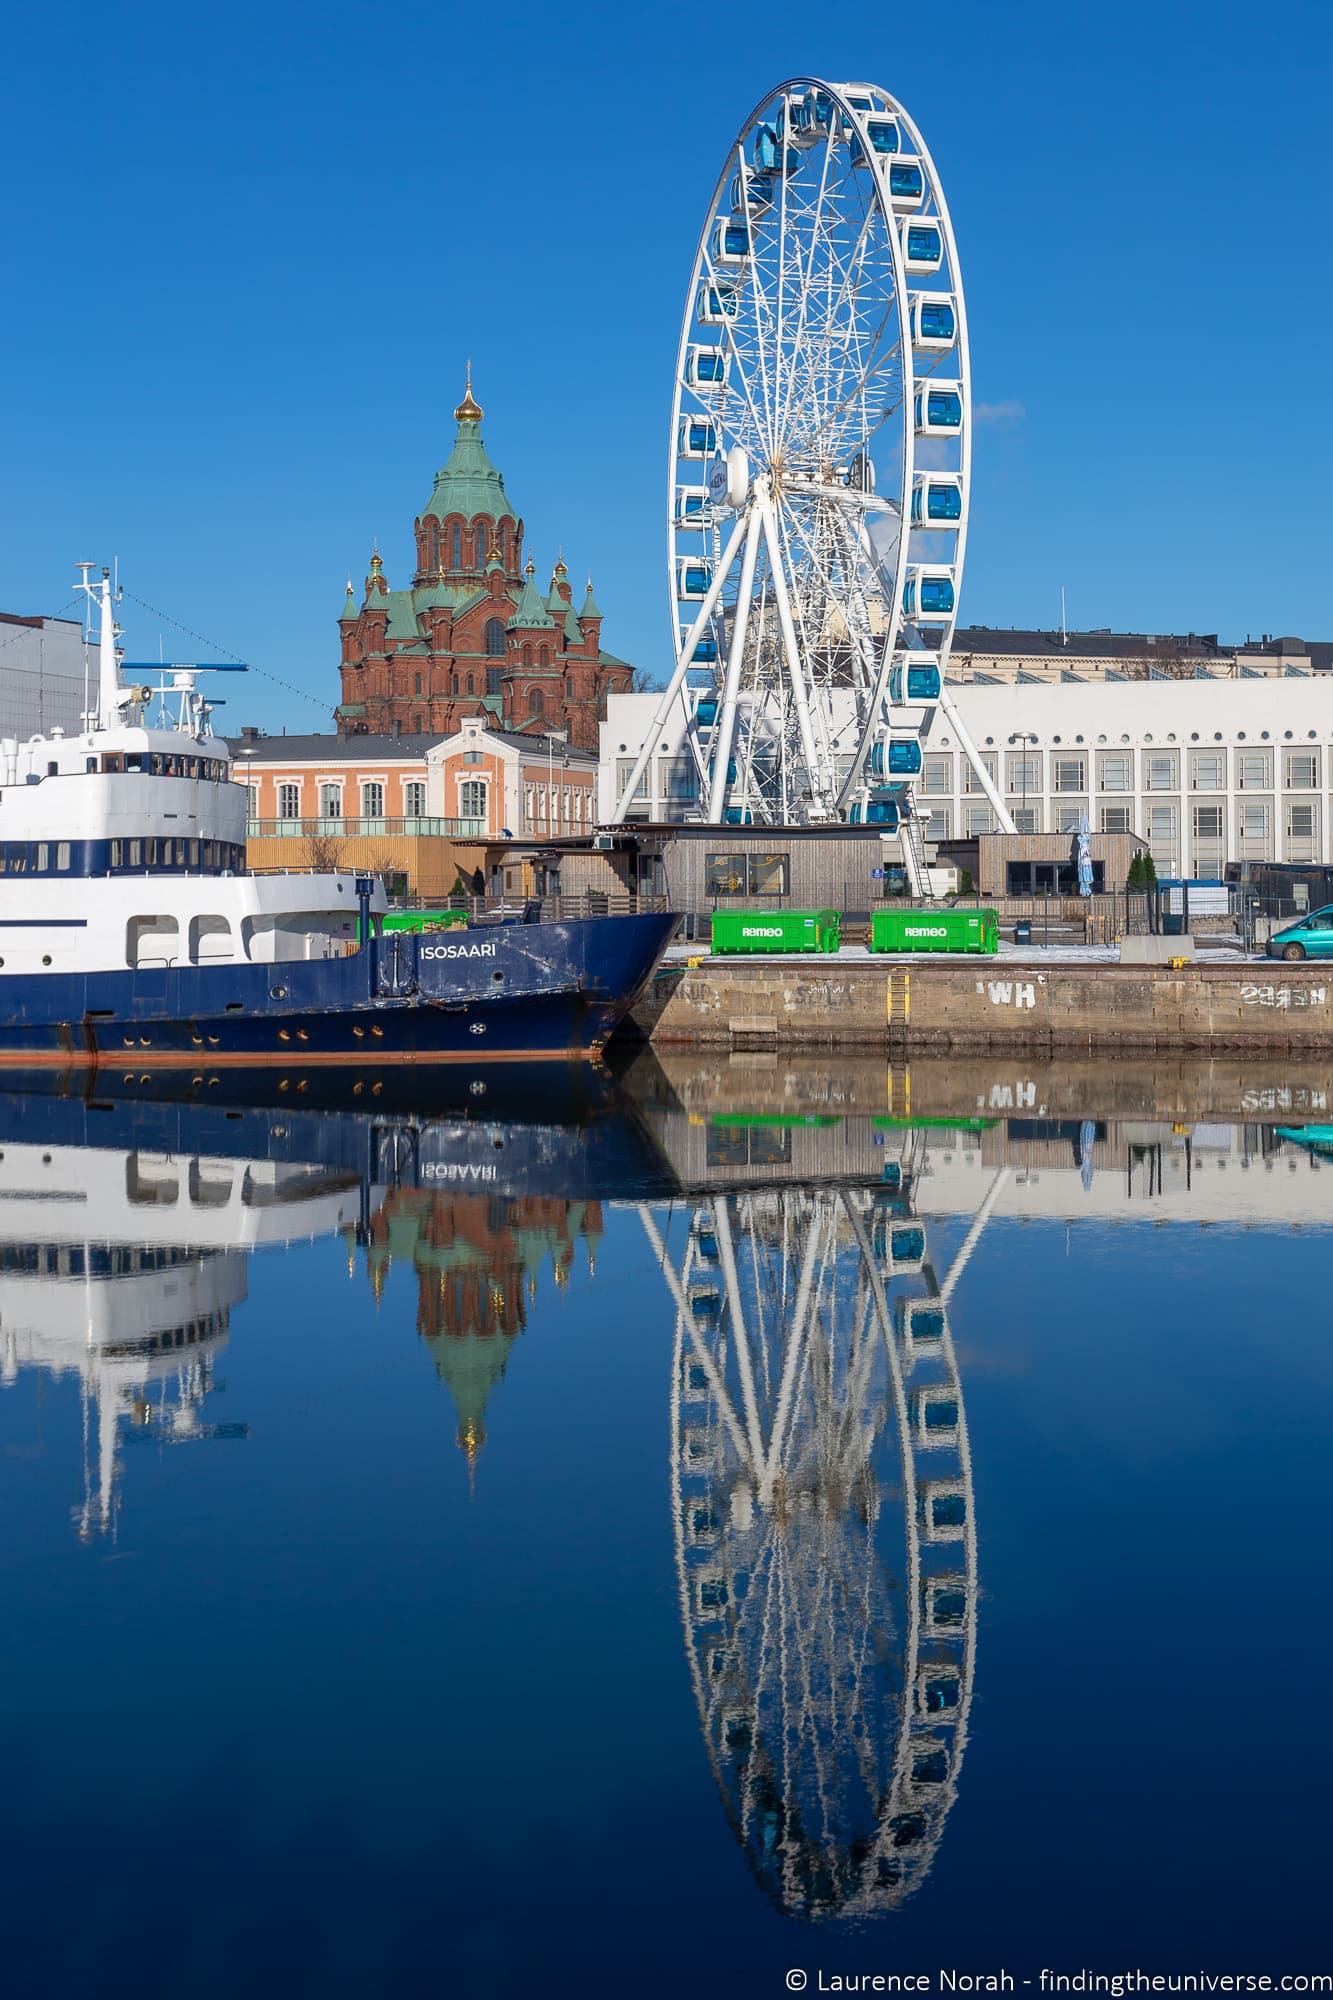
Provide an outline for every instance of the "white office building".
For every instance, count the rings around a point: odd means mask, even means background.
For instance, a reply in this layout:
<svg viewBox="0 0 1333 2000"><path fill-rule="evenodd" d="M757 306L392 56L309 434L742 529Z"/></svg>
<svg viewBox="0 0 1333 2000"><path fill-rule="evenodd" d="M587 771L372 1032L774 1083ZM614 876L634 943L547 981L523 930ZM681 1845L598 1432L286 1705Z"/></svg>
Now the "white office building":
<svg viewBox="0 0 1333 2000"><path fill-rule="evenodd" d="M1159 875L1215 876L1228 861L1333 862L1333 676L1298 668L1274 675L1234 677L1017 681L958 680L952 687L962 717L1022 832L1074 834L1084 811L1097 832L1135 832L1149 844ZM992 809L938 710L924 748L916 799L930 810L927 839L965 838L996 830ZM665 724L629 818L678 822L699 816L699 800L682 705ZM599 815L611 818L660 696L612 695L601 731Z"/></svg>
<svg viewBox="0 0 1333 2000"><path fill-rule="evenodd" d="M82 728L84 711L89 705L86 651L82 626L78 621L0 613L0 736L23 739L59 726L74 734ZM95 691L96 661L91 664Z"/></svg>

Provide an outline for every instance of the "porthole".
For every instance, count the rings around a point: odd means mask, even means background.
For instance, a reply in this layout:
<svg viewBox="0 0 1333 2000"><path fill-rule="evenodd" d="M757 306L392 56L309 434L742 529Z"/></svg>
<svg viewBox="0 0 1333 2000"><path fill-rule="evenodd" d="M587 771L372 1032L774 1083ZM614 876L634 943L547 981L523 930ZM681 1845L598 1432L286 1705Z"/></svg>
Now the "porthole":
<svg viewBox="0 0 1333 2000"><path fill-rule="evenodd" d="M42 961L43 965L49 967L52 963L52 958L50 954L44 954Z"/></svg>
<svg viewBox="0 0 1333 2000"><path fill-rule="evenodd" d="M270 988L270 997L276 1000L282 1000L287 997L288 989L283 985L279 984Z"/></svg>

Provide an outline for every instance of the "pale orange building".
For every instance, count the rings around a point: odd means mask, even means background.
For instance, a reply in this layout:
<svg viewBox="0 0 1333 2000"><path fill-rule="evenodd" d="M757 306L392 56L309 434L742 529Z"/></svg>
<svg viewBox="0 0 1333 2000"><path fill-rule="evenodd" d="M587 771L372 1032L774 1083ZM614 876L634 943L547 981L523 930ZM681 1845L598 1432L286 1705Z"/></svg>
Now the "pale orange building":
<svg viewBox="0 0 1333 2000"><path fill-rule="evenodd" d="M481 718L466 718L453 735L315 735L270 737L250 730L231 743L235 776L250 792L247 851L251 868L357 866L396 877L411 893L445 896L485 868L484 846L501 839L548 839L591 834L596 816L597 757L561 740L558 731L545 736L491 730Z"/></svg>

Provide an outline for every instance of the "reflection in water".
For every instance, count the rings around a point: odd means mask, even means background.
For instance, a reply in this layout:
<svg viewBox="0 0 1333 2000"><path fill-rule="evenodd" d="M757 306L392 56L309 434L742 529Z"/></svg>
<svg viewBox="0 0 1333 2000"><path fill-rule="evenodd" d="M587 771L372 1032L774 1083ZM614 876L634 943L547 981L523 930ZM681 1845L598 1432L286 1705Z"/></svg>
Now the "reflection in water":
<svg viewBox="0 0 1333 2000"><path fill-rule="evenodd" d="M1328 1220L1332 1136L1321 1086L1225 1096L1216 1063L1154 1115L1151 1091L1116 1100L1114 1076L1069 1086L1064 1071L1005 1081L961 1062L932 1090L907 1076L748 1065L649 1080L637 1108L535 1090L501 1105L469 1075L464 1101L426 1110L382 1099L374 1111L328 1104L108 1103L0 1096L0 1378L77 1378L83 1403L81 1536L131 1535L135 1440L244 1439L262 1404L230 1411L214 1369L240 1323L258 1382L278 1339L304 1364L313 1352L305 1326L243 1314L250 1249L328 1241L270 1295L287 1303L352 1271L351 1312L330 1314L346 1356L365 1353L371 1300L402 1310L402 1370L384 1369L380 1453L436 1449L450 1412L431 1382L424 1428L398 1422L422 1375L409 1315L454 1403L458 1444L473 1466L513 1343L610 1234L644 1336L636 1348L608 1328L627 1302L600 1279L573 1338L586 1365L613 1336L618 1363L669 1390L672 1530L688 1672L708 1763L734 1835L766 1894L782 1912L807 1919L896 1913L961 1845L944 1837L960 1781L1002 1841L1007 1808L975 1756L963 1781L977 1650L978 1560L972 1458L952 1326L960 1279L993 1217L1040 1263L1085 1220L1150 1297L1150 1235L1174 1265L1182 1233L1109 1237L1121 1223L1297 1225ZM308 1504L309 1446L272 1423L264 1501L318 1602L340 1604L401 1552L402 1496L338 1438L340 1479L375 1533L325 1559L326 1528ZM185 1508L161 1539L178 1561L97 1571L109 1603L130 1567L186 1593L225 1565L234 1523ZM532 1453L531 1496L560 1519L561 1553L584 1565L606 1531L608 1481L581 1497L564 1461ZM477 1566L457 1568L480 1648L507 1629L482 1573L512 1589L523 1565L485 1561L487 1535L516 1517L476 1511ZM356 1662L368 1738L401 1693L401 1653L391 1643ZM449 1533L431 1515L389 1583L406 1603ZM626 1541L625 1602L650 1619L651 1546ZM415 1743L393 1809L431 1799L457 1821L449 1784L423 1785ZM235 1720L276 1768L269 1682ZM278 1564L270 1576L244 1571L281 1643L291 1643ZM605 1463L650 1487L662 1472L620 1437L618 1407ZM362 1421L361 1377L336 1385L339 1424ZM988 1511L988 1578L1004 1568L999 1505ZM703 1757L691 1754L704 1798L681 1807L718 1819ZM57 1533L82 1599L94 1568ZM544 1376L557 1420L566 1388L547 1344ZM994 1450L986 1473L1002 1490L1020 1455ZM670 1643L647 1668L685 1689ZM71 1422L61 1476L76 1493L78 1434ZM365 1797L388 1797L395 1764L383 1756ZM986 1647L987 1695L1004 1681L1002 1649ZM897 1923L903 1937L933 1913L925 1895ZM38 1612L63 1581L35 1573ZM1051 1266L1049 1293L1087 1277ZM166 1481L153 1500L164 1516L181 1494ZM1144 1534L1129 1509L1107 1533ZM967 1894L978 1909L993 1891L977 1876ZM173 1595L160 1615L186 1624ZM528 1436L548 1434L544 1404Z"/></svg>
<svg viewBox="0 0 1333 2000"><path fill-rule="evenodd" d="M350 1174L330 1175L318 1166L153 1153L144 1150L18 1143L0 1150L0 1379L9 1384L24 1370L79 1377L82 1403L83 1499L74 1516L81 1537L115 1533L122 1448L126 1442L150 1439L162 1445L247 1435L244 1423L208 1421L204 1408L234 1309L246 1295L247 1247L323 1232L357 1212L356 1182Z"/></svg>
<svg viewBox="0 0 1333 2000"><path fill-rule="evenodd" d="M381 1300L390 1266L398 1259L412 1265L418 1277L417 1331L427 1340L441 1379L449 1388L458 1416L457 1441L471 1468L486 1437L485 1410L491 1392L505 1372L511 1348L526 1326L528 1305L536 1296L539 1274L548 1260L557 1289L567 1286L577 1243L584 1244L589 1271L595 1271L595 1251L604 1229L599 1201L571 1201L544 1194L506 1196L442 1192L436 1187L400 1187L387 1192L364 1228L346 1233L350 1272L354 1268L359 1234L375 1301Z"/></svg>
<svg viewBox="0 0 1333 2000"><path fill-rule="evenodd" d="M783 1187L713 1196L680 1229L642 1208L642 1222L675 1304L670 1471L681 1615L704 1743L732 1825L757 1875L781 1910L809 1917L885 1912L911 1895L929 1870L955 1795L967 1734L976 1644L976 1530L966 1421L949 1320L949 1298L1006 1177L1002 1169L943 1283L928 1265L925 1230L913 1213L911 1169L895 1161L882 1186Z"/></svg>

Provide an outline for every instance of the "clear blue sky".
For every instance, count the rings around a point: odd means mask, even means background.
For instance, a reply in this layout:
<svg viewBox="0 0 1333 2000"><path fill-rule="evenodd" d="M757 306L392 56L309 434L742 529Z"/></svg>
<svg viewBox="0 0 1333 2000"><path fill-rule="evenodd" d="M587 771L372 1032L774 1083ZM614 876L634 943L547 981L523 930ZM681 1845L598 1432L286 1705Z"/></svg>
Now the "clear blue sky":
<svg viewBox="0 0 1333 2000"><path fill-rule="evenodd" d="M88 5L75 3L11 19L0 162L7 190L0 513L0 609L54 612L69 600L75 558L119 556L128 589L317 700L254 679L231 688L228 721L315 728L337 698L337 610L378 536L392 583L409 580L412 521L449 446L466 357L472 356L488 444L522 513L543 581L561 544L577 584L593 573L612 649L660 673L668 646L662 555L666 432L677 326L698 227L723 152L756 98L786 74L872 78L899 95L920 121L940 167L957 227L972 320L975 398L1002 413L979 427L964 619L1052 626L1066 585L1071 624L1332 636L1329 367L1333 161L1327 106L1333 15L1316 5L959 5L937 10L799 5L426 7ZM131 654L155 657L159 625L127 603Z"/></svg>

